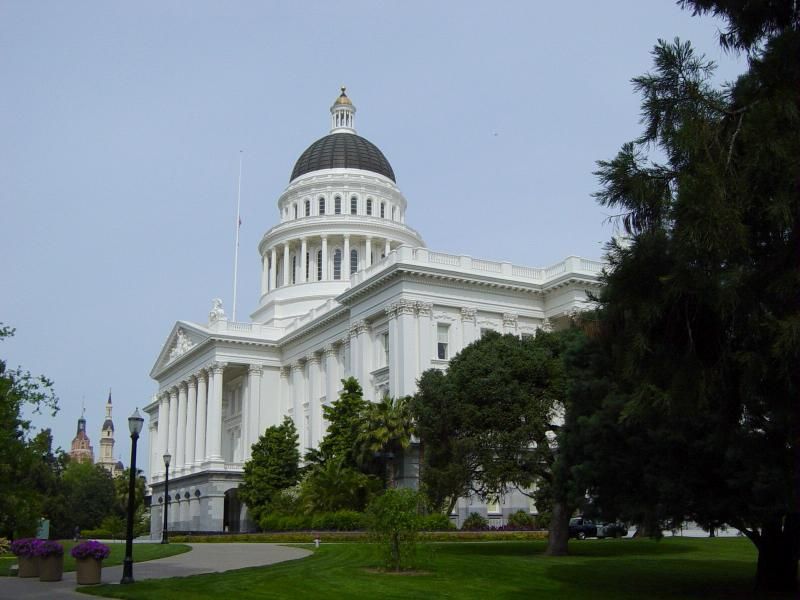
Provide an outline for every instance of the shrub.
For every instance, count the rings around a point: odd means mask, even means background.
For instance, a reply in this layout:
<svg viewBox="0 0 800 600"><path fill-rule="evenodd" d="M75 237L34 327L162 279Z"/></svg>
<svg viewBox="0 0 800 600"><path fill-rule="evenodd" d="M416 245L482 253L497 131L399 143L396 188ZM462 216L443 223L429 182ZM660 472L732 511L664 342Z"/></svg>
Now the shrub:
<svg viewBox="0 0 800 600"><path fill-rule="evenodd" d="M488 522L486 518L477 513L473 512L465 519L461 526L461 530L474 531L478 531L488 529Z"/></svg>
<svg viewBox="0 0 800 600"><path fill-rule="evenodd" d="M419 518L419 527L420 531L441 531L456 530L456 525L452 522L448 516L440 513L430 514Z"/></svg>
<svg viewBox="0 0 800 600"><path fill-rule="evenodd" d="M312 522L312 528L316 530L339 531L352 531L364 529L366 525L365 514L354 511L343 510L335 512L323 513L314 516Z"/></svg>
<svg viewBox="0 0 800 600"><path fill-rule="evenodd" d="M416 550L416 539L419 526L418 507L422 501L420 493L409 489L390 489L370 503L367 510L368 519L370 530L379 543L383 553L386 566L396 571L412 566Z"/></svg>
<svg viewBox="0 0 800 600"><path fill-rule="evenodd" d="M259 525L263 531L287 531L306 530L311 529L312 519L311 515L290 515L275 513L268 513L260 518Z"/></svg>
<svg viewBox="0 0 800 600"><path fill-rule="evenodd" d="M111 531L104 529L99 528L97 529L91 529L81 530L80 534L82 538L89 539L113 539L114 537Z"/></svg>
<svg viewBox="0 0 800 600"><path fill-rule="evenodd" d="M74 546L71 551L71 557L78 559L83 559L92 558L98 560L102 560L106 558L110 555L110 547L95 540L88 540L80 543Z"/></svg>
<svg viewBox="0 0 800 600"><path fill-rule="evenodd" d="M508 529L521 530L531 530L536 528L536 518L523 510L518 510L517 512L513 513L508 517L507 523Z"/></svg>
<svg viewBox="0 0 800 600"><path fill-rule="evenodd" d="M8 539L4 537L0 537L0 556L10 553L10 543Z"/></svg>

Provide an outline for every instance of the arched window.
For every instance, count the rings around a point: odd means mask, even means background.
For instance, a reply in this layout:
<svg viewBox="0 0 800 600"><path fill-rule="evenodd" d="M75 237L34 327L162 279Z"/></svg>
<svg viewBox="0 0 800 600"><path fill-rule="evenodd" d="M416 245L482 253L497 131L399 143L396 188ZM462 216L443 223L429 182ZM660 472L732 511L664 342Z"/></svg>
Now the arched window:
<svg viewBox="0 0 800 600"><path fill-rule="evenodd" d="M357 197L353 196L352 198L351 196L350 209L350 213L354 215L357 214L358 204Z"/></svg>
<svg viewBox="0 0 800 600"><path fill-rule="evenodd" d="M305 203L305 216L307 217L311 215L311 207L310 200L306 200Z"/></svg>
<svg viewBox="0 0 800 600"><path fill-rule="evenodd" d="M323 215L326 213L325 198L320 196L319 201L319 215Z"/></svg>
<svg viewBox="0 0 800 600"><path fill-rule="evenodd" d="M322 280L322 268L323 264L322 259L322 252L320 249L317 253L317 280L320 281Z"/></svg>
<svg viewBox="0 0 800 600"><path fill-rule="evenodd" d="M380 216L381 218L385 218L385 204L386 203L382 202L380 204Z"/></svg>
<svg viewBox="0 0 800 600"><path fill-rule="evenodd" d="M350 270L351 274L358 272L358 253L357 249L353 248L350 253Z"/></svg>
<svg viewBox="0 0 800 600"><path fill-rule="evenodd" d="M335 214L341 214L342 209L341 202L341 197L337 196L335 198L335 211L334 209Z"/></svg>
<svg viewBox="0 0 800 600"><path fill-rule="evenodd" d="M373 202L371 198L367 198L366 209L366 214L370 216L372 215L372 208Z"/></svg>
<svg viewBox="0 0 800 600"><path fill-rule="evenodd" d="M341 273L342 253L340 249L336 249L334 252L334 280L341 280Z"/></svg>
<svg viewBox="0 0 800 600"><path fill-rule="evenodd" d="M293 255L292 258L292 269L291 280L292 284L295 284L296 280L297 262L297 255Z"/></svg>

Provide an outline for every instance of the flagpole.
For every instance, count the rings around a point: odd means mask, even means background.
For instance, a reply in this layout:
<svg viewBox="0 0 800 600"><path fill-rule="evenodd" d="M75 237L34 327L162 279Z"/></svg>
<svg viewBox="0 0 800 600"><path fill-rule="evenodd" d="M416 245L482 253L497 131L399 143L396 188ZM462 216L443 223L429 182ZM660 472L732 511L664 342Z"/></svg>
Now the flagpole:
<svg viewBox="0 0 800 600"><path fill-rule="evenodd" d="M236 322L237 292L239 242L239 236L241 223L240 212L241 189L242 167L242 150L240 150L237 198L236 225L235 238L234 276L233 283L233 299L232 320Z"/></svg>

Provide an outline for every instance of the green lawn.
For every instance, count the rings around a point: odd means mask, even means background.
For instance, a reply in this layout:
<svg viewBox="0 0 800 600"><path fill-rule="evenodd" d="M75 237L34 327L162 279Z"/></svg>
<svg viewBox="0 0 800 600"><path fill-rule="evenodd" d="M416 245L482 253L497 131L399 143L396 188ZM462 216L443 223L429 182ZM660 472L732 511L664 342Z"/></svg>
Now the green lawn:
<svg viewBox="0 0 800 600"><path fill-rule="evenodd" d="M191 547L181 544L172 544L162 545L157 543L145 544L138 543L133 546L134 560L140 562L161 558L189 551ZM111 553L109 557L103 561L103 566L111 566L123 564L125 549L125 543L110 543ZM74 541L60 541L64 547L64 571L75 571L75 561L70 554L70 550L75 544ZM0 557L0 576L9 576L11 566L16 564L17 560L14 556Z"/></svg>
<svg viewBox="0 0 800 600"><path fill-rule="evenodd" d="M374 548L368 544L325 544L309 558L265 567L183 578L143 581L130 586L102 586L80 590L90 594L133 599L167 598L218 599L222 597L242 599L271 598L447 598L493 600L500 598L584 598L618 600L715 598L722 599L750 598L756 558L752 543L742 538L693 539L687 538L670 538L657 542L646 540L591 540L570 543L572 556L561 558L548 558L543 555L544 542L499 542L426 544L421 546L421 573L397 575L370 571L375 565Z"/></svg>

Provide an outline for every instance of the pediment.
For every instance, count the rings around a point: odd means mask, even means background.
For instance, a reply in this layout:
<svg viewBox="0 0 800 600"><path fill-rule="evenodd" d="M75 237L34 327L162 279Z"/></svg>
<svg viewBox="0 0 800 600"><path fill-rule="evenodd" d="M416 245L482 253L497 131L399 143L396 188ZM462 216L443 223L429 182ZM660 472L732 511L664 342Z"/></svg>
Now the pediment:
<svg viewBox="0 0 800 600"><path fill-rule="evenodd" d="M150 375L155 378L155 375L185 355L190 353L199 345L203 342L208 339L209 335L203 328L191 323L184 321L178 321L173 327L170 333L162 347L161 351L151 371Z"/></svg>

